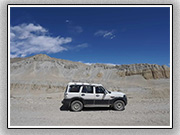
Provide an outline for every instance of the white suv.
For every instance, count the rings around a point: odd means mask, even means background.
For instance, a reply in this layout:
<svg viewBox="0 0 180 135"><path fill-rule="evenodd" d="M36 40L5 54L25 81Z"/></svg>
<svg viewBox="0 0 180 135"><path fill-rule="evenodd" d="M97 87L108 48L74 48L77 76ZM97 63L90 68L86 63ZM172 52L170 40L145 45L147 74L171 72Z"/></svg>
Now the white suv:
<svg viewBox="0 0 180 135"><path fill-rule="evenodd" d="M68 83L66 90L64 94L64 98L62 102L64 106L66 106L72 110L73 111L80 111L84 108L82 107L112 107L116 110L120 111L124 110L125 106L127 103L127 98L125 94L121 92L112 92L105 89L101 84L97 84L81 83L69 82L71 83Z"/></svg>

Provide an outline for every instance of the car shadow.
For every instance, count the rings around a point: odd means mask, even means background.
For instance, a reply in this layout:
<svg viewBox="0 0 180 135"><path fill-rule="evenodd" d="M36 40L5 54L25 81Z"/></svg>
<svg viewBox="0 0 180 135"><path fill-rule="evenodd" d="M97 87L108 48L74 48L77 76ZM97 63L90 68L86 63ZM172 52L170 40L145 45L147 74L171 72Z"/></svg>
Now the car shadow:
<svg viewBox="0 0 180 135"><path fill-rule="evenodd" d="M60 107L60 111L68 111L69 109L67 106L63 105Z"/></svg>
<svg viewBox="0 0 180 135"><path fill-rule="evenodd" d="M107 111L114 110L115 112L115 110L109 107L84 107L82 111ZM59 111L70 111L70 109L66 106L62 105L59 109L61 110Z"/></svg>
<svg viewBox="0 0 180 135"><path fill-rule="evenodd" d="M87 107L89 108L84 107L82 111L105 111L114 110L112 108L108 107Z"/></svg>

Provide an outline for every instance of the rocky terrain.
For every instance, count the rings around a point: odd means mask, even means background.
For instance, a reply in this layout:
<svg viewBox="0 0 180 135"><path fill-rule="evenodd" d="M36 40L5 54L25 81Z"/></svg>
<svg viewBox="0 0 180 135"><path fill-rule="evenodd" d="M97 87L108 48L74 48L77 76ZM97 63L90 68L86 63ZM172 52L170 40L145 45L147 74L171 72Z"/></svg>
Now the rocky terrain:
<svg viewBox="0 0 180 135"><path fill-rule="evenodd" d="M50 56L40 54L31 57L23 58L15 58L11 59L10 70L11 70L10 75L10 125L13 126L89 126L170 126L170 91L171 93L170 84L170 68L164 65L162 66L154 64L143 64L121 65L93 64L87 64L54 58L48 57ZM128 103L125 110L121 112L113 110L109 108L85 108L80 113L76 113L69 111L62 106L61 101L63 100L65 88L69 81L78 81L100 83L104 85L108 90L119 91L126 93L128 99Z"/></svg>
<svg viewBox="0 0 180 135"><path fill-rule="evenodd" d="M87 64L65 60L53 58L43 54L39 54L31 57L23 58L11 58L11 65L10 63L11 69L11 89L19 89L19 88L28 90L29 89L35 89L40 90L40 89L44 90L51 89L57 90L61 87L65 87L69 81L75 81L92 82L101 83L105 85L111 89L117 87L121 84L121 85L125 85L128 81L130 86L131 83L133 85L139 83L146 83L150 79L170 78L170 68L165 65L161 66L156 64L142 64L120 65L116 65L98 64L100 63L94 64Z"/></svg>

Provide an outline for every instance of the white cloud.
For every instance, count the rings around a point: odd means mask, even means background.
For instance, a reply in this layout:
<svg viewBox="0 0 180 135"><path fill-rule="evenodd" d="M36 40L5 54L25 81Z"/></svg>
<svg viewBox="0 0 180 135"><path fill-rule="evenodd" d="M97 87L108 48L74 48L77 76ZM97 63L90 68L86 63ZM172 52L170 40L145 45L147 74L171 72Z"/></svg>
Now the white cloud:
<svg viewBox="0 0 180 135"><path fill-rule="evenodd" d="M74 45L66 46L68 50L75 51L79 51L83 49L88 47L89 45L86 43L81 43L83 44Z"/></svg>
<svg viewBox="0 0 180 135"><path fill-rule="evenodd" d="M82 43L84 44L80 44L75 47L77 48L84 48L88 47L88 44L86 43Z"/></svg>
<svg viewBox="0 0 180 135"><path fill-rule="evenodd" d="M68 37L64 38L64 37L57 36L59 37L53 37L49 35L48 30L39 25L35 25L31 23L29 24L24 24L26 23L19 25L15 26L11 26L10 31L11 29L10 38L10 42L11 46L10 49L11 53L11 57L24 57L30 54L34 54L43 52L50 53L56 53L66 50L68 49L62 46L63 45L72 42L72 38Z"/></svg>
<svg viewBox="0 0 180 135"><path fill-rule="evenodd" d="M83 28L80 26L74 26L74 29L73 27L71 28L75 30L74 31L78 33L82 33L83 32Z"/></svg>
<svg viewBox="0 0 180 135"><path fill-rule="evenodd" d="M106 39L111 39L115 38L115 35L113 30L111 31L101 30L99 30L93 34L98 37L108 38Z"/></svg>
<svg viewBox="0 0 180 135"><path fill-rule="evenodd" d="M67 23L69 23L69 20L64 21Z"/></svg>
<svg viewBox="0 0 180 135"><path fill-rule="evenodd" d="M73 34L79 34L83 32L83 28L80 26L73 26L71 23L68 27L68 31Z"/></svg>
<svg viewBox="0 0 180 135"><path fill-rule="evenodd" d="M102 64L110 66L115 66L119 64L107 63L102 63L98 62L96 63L85 63L83 64L90 65L96 64L99 63L97 64Z"/></svg>
<svg viewBox="0 0 180 135"><path fill-rule="evenodd" d="M93 63L85 63L83 64L90 65L95 64Z"/></svg>

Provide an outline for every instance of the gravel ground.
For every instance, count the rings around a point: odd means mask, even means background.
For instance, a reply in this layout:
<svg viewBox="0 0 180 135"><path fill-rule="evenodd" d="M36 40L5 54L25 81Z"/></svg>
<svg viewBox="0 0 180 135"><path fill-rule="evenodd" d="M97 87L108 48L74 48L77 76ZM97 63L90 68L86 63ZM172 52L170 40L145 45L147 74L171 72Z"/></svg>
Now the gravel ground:
<svg viewBox="0 0 180 135"><path fill-rule="evenodd" d="M10 102L10 125L13 126L170 126L170 110L169 85L163 85L164 81L159 81L159 84L152 81L151 87L144 87L124 88L120 89L127 94L128 99L128 103L124 111L115 111L109 108L85 108L80 112L73 112L68 110L62 106L61 101L63 98L63 92L52 93L36 94L31 93L29 94L17 94L11 95Z"/></svg>

